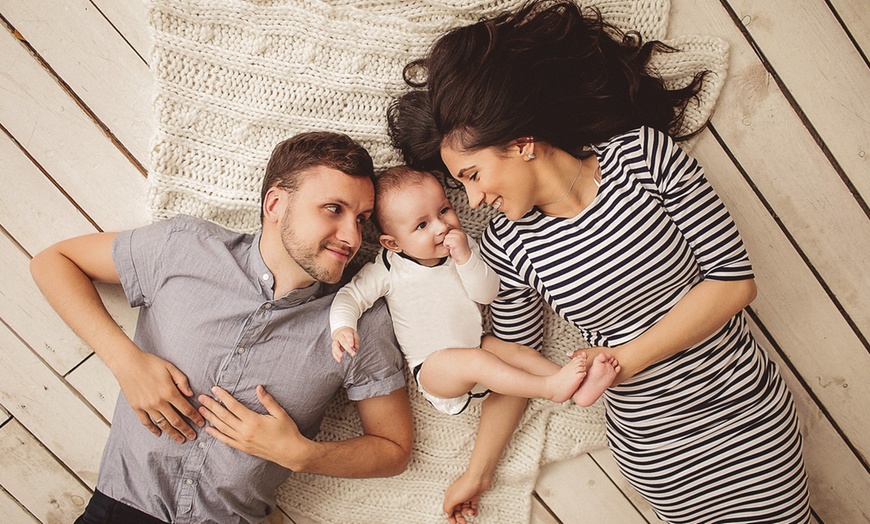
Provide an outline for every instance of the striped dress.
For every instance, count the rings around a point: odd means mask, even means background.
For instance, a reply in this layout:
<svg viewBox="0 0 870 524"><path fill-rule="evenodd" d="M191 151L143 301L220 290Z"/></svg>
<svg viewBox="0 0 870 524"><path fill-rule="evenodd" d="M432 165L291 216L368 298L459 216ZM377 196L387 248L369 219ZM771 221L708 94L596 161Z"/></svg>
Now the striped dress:
<svg viewBox="0 0 870 524"><path fill-rule="evenodd" d="M539 347L543 339L543 303L576 326L590 346L615 347L630 341L650 328L702 279L733 280L752 278L752 270L741 239L728 212L703 175L703 170L664 133L641 127L593 148L601 166L602 184L593 203L574 218L547 217L534 209L515 223L498 214L484 233L481 244L482 255L503 280L499 298L491 305L494 333L503 339ZM807 522L810 513L798 420L792 398L774 364L752 338L742 311L704 341L653 365L605 393L609 446L623 473L665 521L682 523Z"/></svg>

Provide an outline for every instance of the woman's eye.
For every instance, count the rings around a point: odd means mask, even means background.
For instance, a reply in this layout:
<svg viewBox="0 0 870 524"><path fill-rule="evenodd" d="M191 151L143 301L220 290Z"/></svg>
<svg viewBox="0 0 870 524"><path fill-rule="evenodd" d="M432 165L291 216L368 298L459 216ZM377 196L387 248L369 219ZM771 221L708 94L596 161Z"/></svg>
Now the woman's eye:
<svg viewBox="0 0 870 524"><path fill-rule="evenodd" d="M478 177L478 172L476 171L472 173L468 178L469 181L477 181Z"/></svg>

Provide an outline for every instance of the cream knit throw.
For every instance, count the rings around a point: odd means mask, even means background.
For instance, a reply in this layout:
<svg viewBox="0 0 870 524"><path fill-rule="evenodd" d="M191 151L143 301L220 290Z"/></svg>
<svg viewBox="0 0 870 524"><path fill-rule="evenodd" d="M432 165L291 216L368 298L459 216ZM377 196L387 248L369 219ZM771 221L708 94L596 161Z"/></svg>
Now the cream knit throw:
<svg viewBox="0 0 870 524"><path fill-rule="evenodd" d="M151 157L148 206L154 220L185 213L211 220L235 230L252 232L259 227L259 190L264 168L274 145L297 132L320 129L344 132L361 142L371 153L378 168L400 162L386 135L385 110L393 95L402 90L401 69L410 59L422 56L435 37L448 29L521 4L521 0L384 0L151 0L149 10L154 45L151 64L155 77L156 134ZM410 387L417 437L412 463L403 475L386 479L352 480L296 474L279 490L279 504L316 521L339 524L389 521L413 523L442 523L440 504L445 488L464 470L474 442L480 408L454 418L438 413ZM606 445L602 405L586 409L533 400L499 466L493 488L482 498L480 523L527 523L538 466ZM713 71L697 105L690 106L685 125L692 130L708 118L726 75L727 47L720 39L693 36L666 40L681 51L655 57L655 68L674 85L683 84L701 69ZM606 19L621 28L638 30L647 39L665 39L669 0L593 0ZM565 351L584 345L575 330L549 314L546 323L545 354L554 361L566 362ZM360 432L355 410L346 400L336 400L327 417L320 439L342 439ZM489 218L487 211L470 211L461 193L452 193L466 229L477 238ZM369 258L375 249L371 244L360 256Z"/></svg>

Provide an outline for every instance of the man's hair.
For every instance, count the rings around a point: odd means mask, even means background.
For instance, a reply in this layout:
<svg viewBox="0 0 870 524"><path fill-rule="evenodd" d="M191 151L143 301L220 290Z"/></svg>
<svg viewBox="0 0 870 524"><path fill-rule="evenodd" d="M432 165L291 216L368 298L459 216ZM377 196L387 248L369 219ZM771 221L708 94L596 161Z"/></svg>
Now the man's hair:
<svg viewBox="0 0 870 524"><path fill-rule="evenodd" d="M372 220L377 228L381 233L385 233L384 225L386 225L387 219L384 213L384 207L393 193L399 190L410 186L422 184L427 178L434 178L437 182L437 177L428 172L424 171L416 170L404 165L392 167L378 174L375 178L375 206Z"/></svg>
<svg viewBox="0 0 870 524"><path fill-rule="evenodd" d="M261 190L261 222L263 218L263 205L266 194L272 187L279 187L292 194L296 191L304 178L305 172L312 168L321 166L334 169L354 177L374 179L373 161L365 148L346 135L332 132L309 132L296 135L280 143L274 148L267 166Z"/></svg>

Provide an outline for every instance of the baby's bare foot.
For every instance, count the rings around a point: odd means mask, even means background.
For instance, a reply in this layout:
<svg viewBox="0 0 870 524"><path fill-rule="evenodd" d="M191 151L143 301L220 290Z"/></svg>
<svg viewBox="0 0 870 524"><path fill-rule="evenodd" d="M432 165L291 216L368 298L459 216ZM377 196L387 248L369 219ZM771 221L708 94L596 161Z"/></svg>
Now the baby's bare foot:
<svg viewBox="0 0 870 524"><path fill-rule="evenodd" d="M546 379L547 389L548 394L547 398L555 402L560 403L570 399L580 385L586 375L586 358L575 358L571 360L557 372Z"/></svg>
<svg viewBox="0 0 870 524"><path fill-rule="evenodd" d="M612 383L621 368L614 357L604 353L600 353L595 358L585 379L576 391L571 397L574 402L579 405L585 407L591 406L604 392Z"/></svg>

